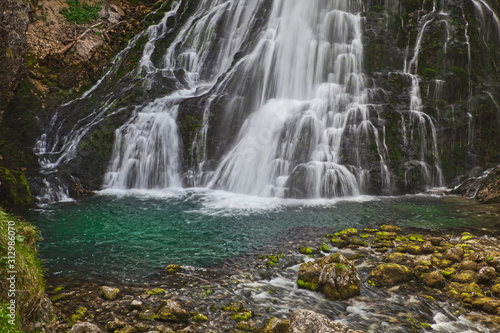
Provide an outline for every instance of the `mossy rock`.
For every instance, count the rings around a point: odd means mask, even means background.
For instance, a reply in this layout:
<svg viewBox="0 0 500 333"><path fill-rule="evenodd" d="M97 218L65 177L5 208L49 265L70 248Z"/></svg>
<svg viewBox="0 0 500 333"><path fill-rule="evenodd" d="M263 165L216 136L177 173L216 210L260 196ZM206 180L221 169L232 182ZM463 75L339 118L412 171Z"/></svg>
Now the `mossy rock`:
<svg viewBox="0 0 500 333"><path fill-rule="evenodd" d="M225 307L222 308L222 310L236 312L242 312L244 309L243 303L241 302L234 302L236 303L231 303Z"/></svg>
<svg viewBox="0 0 500 333"><path fill-rule="evenodd" d="M324 243L322 243L320 247L321 251L326 252L328 252L330 249L328 245Z"/></svg>
<svg viewBox="0 0 500 333"><path fill-rule="evenodd" d="M252 318L252 314L250 311L246 311L244 312L240 312L233 314L231 318L236 321L238 322L243 321L247 321L251 319Z"/></svg>
<svg viewBox="0 0 500 333"><path fill-rule="evenodd" d="M381 231L375 233L375 237L374 242L391 241L395 240L397 238L397 234L393 232L387 232Z"/></svg>
<svg viewBox="0 0 500 333"><path fill-rule="evenodd" d="M452 277L455 273L456 272L455 268L451 267L448 267L443 270L440 271L440 272L443 276L444 277L448 279Z"/></svg>
<svg viewBox="0 0 500 333"><path fill-rule="evenodd" d="M0 204L7 207L11 207L26 206L30 205L32 201L32 197L29 185L25 175L21 172L0 167Z"/></svg>
<svg viewBox="0 0 500 333"><path fill-rule="evenodd" d="M363 231L365 233L371 234L375 234L376 233L380 231L378 229L370 228L364 228Z"/></svg>
<svg viewBox="0 0 500 333"><path fill-rule="evenodd" d="M346 236L352 236L357 235L358 232L357 229L353 228L349 228L342 230L339 232L338 233L339 236L345 235Z"/></svg>
<svg viewBox="0 0 500 333"><path fill-rule="evenodd" d="M498 298L500 298L500 284L494 284L496 285L492 286L491 291L492 295Z"/></svg>
<svg viewBox="0 0 500 333"><path fill-rule="evenodd" d="M121 291L117 288L106 286L102 286L99 291L99 295L103 298L107 300L114 300L119 296L120 292Z"/></svg>
<svg viewBox="0 0 500 333"><path fill-rule="evenodd" d="M207 322L209 320L208 317L203 314L199 313L197 313L192 317L192 321L193 320L197 322Z"/></svg>
<svg viewBox="0 0 500 333"><path fill-rule="evenodd" d="M401 228L397 226L391 225L382 225L381 227L380 225L380 230L384 232L392 232L396 233L401 231Z"/></svg>
<svg viewBox="0 0 500 333"><path fill-rule="evenodd" d="M71 316L71 321L74 323L81 321L82 321L89 315L88 311L86 307L80 307L76 312L76 313Z"/></svg>
<svg viewBox="0 0 500 333"><path fill-rule="evenodd" d="M149 290L147 293L150 295L165 294L165 290L161 288L156 288Z"/></svg>
<svg viewBox="0 0 500 333"><path fill-rule="evenodd" d="M278 256L274 255L268 255L268 257L272 262L277 263L279 262L279 260Z"/></svg>
<svg viewBox="0 0 500 333"><path fill-rule="evenodd" d="M424 275L423 280L426 285L435 288L444 288L445 286L446 281L441 272L437 271L433 271Z"/></svg>
<svg viewBox="0 0 500 333"><path fill-rule="evenodd" d="M299 268L297 285L300 288L311 290L315 290L323 292L327 298L334 300L339 300L348 298L360 294L360 280L355 267L351 262L340 253L336 253L304 263Z"/></svg>
<svg viewBox="0 0 500 333"><path fill-rule="evenodd" d="M299 251L301 254L305 254L310 255L314 253L315 252L311 249L313 248L307 247L301 247L300 246Z"/></svg>
<svg viewBox="0 0 500 333"><path fill-rule="evenodd" d="M52 303L56 303L62 300L66 299L67 296L69 296L65 293L58 293L53 295L52 295L49 297L52 302Z"/></svg>
<svg viewBox="0 0 500 333"><path fill-rule="evenodd" d="M168 274L173 274L181 271L182 269L182 267L178 265L170 264L172 265L168 265L165 269L165 272Z"/></svg>
<svg viewBox="0 0 500 333"><path fill-rule="evenodd" d="M331 241L333 246L337 247L338 248L343 248L350 244L346 241L337 237L333 237Z"/></svg>
<svg viewBox="0 0 500 333"><path fill-rule="evenodd" d="M180 304L170 299L163 302L159 308L157 313L155 319L160 321L177 322L177 323L182 322L187 322L189 318L189 312L181 308Z"/></svg>
<svg viewBox="0 0 500 333"><path fill-rule="evenodd" d="M289 327L290 325L289 320L285 320L274 317L272 317L267 321L262 330L262 333L288 333L289 331Z"/></svg>
<svg viewBox="0 0 500 333"><path fill-rule="evenodd" d="M413 273L408 267L394 263L386 263L378 266L370 272L369 278L370 284L377 286L391 286L410 281L413 277Z"/></svg>
<svg viewBox="0 0 500 333"><path fill-rule="evenodd" d="M453 276L452 280L456 282L464 284L468 283L477 282L477 274L473 271L463 271Z"/></svg>

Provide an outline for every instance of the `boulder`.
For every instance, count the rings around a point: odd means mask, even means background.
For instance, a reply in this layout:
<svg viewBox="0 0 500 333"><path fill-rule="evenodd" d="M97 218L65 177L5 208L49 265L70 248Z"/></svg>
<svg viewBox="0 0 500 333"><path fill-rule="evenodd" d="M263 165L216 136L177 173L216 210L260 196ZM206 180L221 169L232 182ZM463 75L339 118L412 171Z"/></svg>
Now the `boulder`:
<svg viewBox="0 0 500 333"><path fill-rule="evenodd" d="M298 278L298 286L305 289L322 291L327 298L335 300L345 299L360 294L360 279L354 264L351 262L340 253L336 253L302 264L299 269Z"/></svg>
<svg viewBox="0 0 500 333"><path fill-rule="evenodd" d="M375 286L391 286L410 281L413 277L412 270L405 266L393 263L386 263L378 266L372 270L369 276L369 283Z"/></svg>
<svg viewBox="0 0 500 333"><path fill-rule="evenodd" d="M458 246L456 246L449 249L444 256L444 258L453 262L460 262L464 254L465 253L463 248Z"/></svg>
<svg viewBox="0 0 500 333"><path fill-rule="evenodd" d="M349 329L347 326L341 323L335 322L332 321L325 316L309 310L300 309L296 309L291 313L290 320L290 324L289 333L362 333L362 331L357 331Z"/></svg>
<svg viewBox="0 0 500 333"><path fill-rule="evenodd" d="M491 293L492 291L493 296L500 298L500 284L498 284L494 285L491 289Z"/></svg>
<svg viewBox="0 0 500 333"><path fill-rule="evenodd" d="M189 318L189 312L181 308L179 304L173 300L170 299L163 302L159 308L155 319L162 321L177 322L186 322Z"/></svg>
<svg viewBox="0 0 500 333"><path fill-rule="evenodd" d="M441 272L437 271L434 271L429 273L425 274L423 279L425 284L431 287L436 288L443 288L445 285L446 281Z"/></svg>
<svg viewBox="0 0 500 333"><path fill-rule="evenodd" d="M270 319L269 319L267 323L265 324L263 329L263 333L288 333L289 331L290 321L281 319L274 317Z"/></svg>
<svg viewBox="0 0 500 333"><path fill-rule="evenodd" d="M83 322L85 323L79 323L74 325L69 332L72 333L100 333L101 331L97 325L87 322Z"/></svg>
<svg viewBox="0 0 500 333"><path fill-rule="evenodd" d="M477 268L477 263L471 260L466 259L461 262L460 263L458 268L462 271L465 270L470 270L475 271Z"/></svg>
<svg viewBox="0 0 500 333"><path fill-rule="evenodd" d="M117 288L106 286L102 286L99 291L99 295L105 299L110 300L115 300L118 296L120 292L121 291Z"/></svg>
<svg viewBox="0 0 500 333"><path fill-rule="evenodd" d="M494 268L493 267L485 266L484 265L479 271L477 275L479 281L482 282L487 282L491 280L496 277L496 272Z"/></svg>

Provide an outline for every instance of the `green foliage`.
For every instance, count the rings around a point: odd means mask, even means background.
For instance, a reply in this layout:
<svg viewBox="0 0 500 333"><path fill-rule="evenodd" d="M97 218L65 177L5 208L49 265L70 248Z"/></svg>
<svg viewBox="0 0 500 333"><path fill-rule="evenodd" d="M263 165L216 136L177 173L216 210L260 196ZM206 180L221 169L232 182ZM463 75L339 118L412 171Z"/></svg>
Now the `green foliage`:
<svg viewBox="0 0 500 333"><path fill-rule="evenodd" d="M81 24L90 22L98 19L100 14L98 14L101 9L102 1L97 2L94 6L89 4L90 3L82 2L79 0L67 0L67 4L69 5L69 8L65 8L59 12L71 23Z"/></svg>
<svg viewBox="0 0 500 333"><path fill-rule="evenodd" d="M20 332L17 327L17 325L11 325L9 322L11 319L8 315L10 312L8 308L7 309L8 303L2 303L4 302L0 303L0 333L20 333Z"/></svg>

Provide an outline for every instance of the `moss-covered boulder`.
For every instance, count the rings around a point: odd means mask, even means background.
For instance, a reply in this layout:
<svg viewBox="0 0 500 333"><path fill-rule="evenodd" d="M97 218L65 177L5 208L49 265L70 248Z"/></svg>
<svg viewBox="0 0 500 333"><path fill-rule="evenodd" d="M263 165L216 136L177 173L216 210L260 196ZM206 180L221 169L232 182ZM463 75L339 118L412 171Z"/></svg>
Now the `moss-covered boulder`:
<svg viewBox="0 0 500 333"><path fill-rule="evenodd" d="M466 271L461 271L457 274L452 277L452 280L456 282L464 284L469 283L478 282L477 275L474 271L468 270Z"/></svg>
<svg viewBox="0 0 500 333"><path fill-rule="evenodd" d="M271 317L266 323L263 328L262 332L265 333L288 333L290 324L288 320L285 320L274 317Z"/></svg>
<svg viewBox="0 0 500 333"><path fill-rule="evenodd" d="M187 322L190 316L189 312L181 308L181 306L175 301L170 299L163 302L160 306L157 312L155 319L160 321L177 322Z"/></svg>
<svg viewBox="0 0 500 333"><path fill-rule="evenodd" d="M391 286L410 281L413 277L413 272L408 267L394 263L387 263L385 264L381 264L371 271L368 282L375 286Z"/></svg>
<svg viewBox="0 0 500 333"><path fill-rule="evenodd" d="M496 277L496 272L494 268L487 266L485 266L480 269L479 270L478 274L477 274L479 282L483 282L484 283L488 282Z"/></svg>
<svg viewBox="0 0 500 333"><path fill-rule="evenodd" d="M107 300L114 300L119 296L120 292L121 291L117 288L106 286L102 286L99 291L99 295L103 298Z"/></svg>
<svg viewBox="0 0 500 333"><path fill-rule="evenodd" d="M0 205L8 207L27 206L31 204L32 200L31 192L25 175L21 172L0 167Z"/></svg>
<svg viewBox="0 0 500 333"><path fill-rule="evenodd" d="M297 285L301 288L320 291L324 293L327 298L335 300L345 299L360 294L360 279L354 264L351 262L340 253L336 253L302 264L299 269Z"/></svg>
<svg viewBox="0 0 500 333"><path fill-rule="evenodd" d="M423 280L425 284L431 287L436 288L443 288L445 285L446 281L441 272L437 271L433 271L424 275Z"/></svg>
<svg viewBox="0 0 500 333"><path fill-rule="evenodd" d="M496 297L500 298L500 284L495 284L497 285L492 286L491 291L492 294Z"/></svg>
<svg viewBox="0 0 500 333"><path fill-rule="evenodd" d="M165 269L165 272L168 274L173 274L181 271L182 269L182 267L178 265L170 264L172 265L168 265Z"/></svg>
<svg viewBox="0 0 500 333"><path fill-rule="evenodd" d="M464 249L462 247L458 246L455 246L451 248L445 253L444 258L453 262L460 262L462 259L465 253Z"/></svg>
<svg viewBox="0 0 500 333"><path fill-rule="evenodd" d="M391 225L382 225L381 227L380 225L380 230L386 232L394 232L396 233L401 231L401 228L397 226Z"/></svg>
<svg viewBox="0 0 500 333"><path fill-rule="evenodd" d="M477 269L477 263L471 260L466 259L462 261L461 261L458 267L458 269L462 271L465 270L469 270L476 271Z"/></svg>

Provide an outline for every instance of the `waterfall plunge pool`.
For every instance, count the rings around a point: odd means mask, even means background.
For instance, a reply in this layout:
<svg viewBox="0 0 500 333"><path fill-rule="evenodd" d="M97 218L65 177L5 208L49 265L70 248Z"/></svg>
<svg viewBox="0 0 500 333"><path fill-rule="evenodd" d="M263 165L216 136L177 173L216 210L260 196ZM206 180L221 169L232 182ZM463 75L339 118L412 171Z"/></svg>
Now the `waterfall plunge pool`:
<svg viewBox="0 0 500 333"><path fill-rule="evenodd" d="M91 198L76 202L60 203L37 208L25 213L26 218L41 229L43 240L38 244L50 276L79 279L110 279L140 281L149 278L169 264L199 267L208 266L236 256L269 243L283 235L286 231L299 226L312 226L329 227L339 230L349 227L362 228L391 224L406 228L442 229L460 227L468 227L498 234L500 209L497 205L479 205L475 201L457 197L421 195L394 197L363 197L334 199L301 200L254 197L204 189L170 189L159 191L124 191L106 190Z"/></svg>

